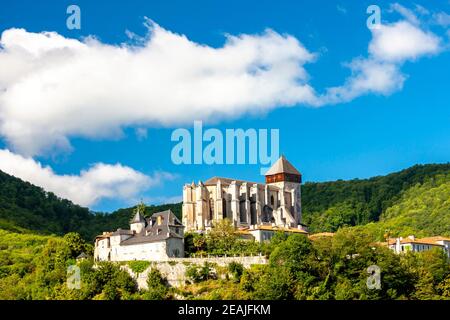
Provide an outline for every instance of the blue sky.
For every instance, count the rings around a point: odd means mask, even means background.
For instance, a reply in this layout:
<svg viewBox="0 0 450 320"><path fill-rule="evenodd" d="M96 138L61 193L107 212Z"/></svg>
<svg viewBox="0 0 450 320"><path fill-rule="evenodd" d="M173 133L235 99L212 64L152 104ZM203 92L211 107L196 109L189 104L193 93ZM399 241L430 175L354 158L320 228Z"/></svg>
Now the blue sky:
<svg viewBox="0 0 450 320"><path fill-rule="evenodd" d="M255 113L242 112L204 125L222 130L229 128L272 128L280 130L280 151L302 172L304 181L326 181L340 179L364 178L389 173L420 163L444 163L450 160L450 136L449 79L450 61L447 47L449 22L444 13L450 13L450 3L446 1L418 1L413 4L409 2L398 2L413 12L421 21L419 28L440 38L440 49L436 52L396 62L405 79L402 87L385 94L374 92L362 93L347 101L315 107L301 102L287 108L280 103L266 111L256 109ZM146 36L145 17L150 18L165 30L184 35L193 42L215 48L223 47L226 35L262 34L267 27L280 34L293 36L310 52L316 54L315 61L303 65L309 76L308 83L319 93L325 92L326 88L342 85L351 74L346 64L359 57L363 59L368 56L368 46L372 38L371 32L366 26L368 1L321 1L189 1L2 1L0 12L0 32L13 28L23 28L30 33L53 31L64 37L79 39L93 34L101 43L117 45L129 41L126 30L142 36ZM6 134L0 137L0 147L49 167L55 176L76 175L97 163L112 164L119 163L148 176L154 176L155 172L165 172L173 175L162 175L154 185L131 192L128 198L105 194L98 196L98 200L88 202L93 210L109 211L132 205L141 198L150 203L160 203L180 198L183 184L206 179L216 175L263 182L259 172L260 165L173 165L170 152L175 144L169 140L174 128L193 126L191 121L181 125L170 123L164 125L149 123L122 126L124 133L93 136L69 134L70 151L24 153L8 139ZM71 4L77 4L81 9L81 30L67 30L65 9ZM382 22L391 23L407 19L392 7L393 2L376 1L382 10ZM135 129L141 126L147 127L147 138L137 138ZM123 89L127 87L127 80L123 79ZM71 118L66 119L70 127Z"/></svg>

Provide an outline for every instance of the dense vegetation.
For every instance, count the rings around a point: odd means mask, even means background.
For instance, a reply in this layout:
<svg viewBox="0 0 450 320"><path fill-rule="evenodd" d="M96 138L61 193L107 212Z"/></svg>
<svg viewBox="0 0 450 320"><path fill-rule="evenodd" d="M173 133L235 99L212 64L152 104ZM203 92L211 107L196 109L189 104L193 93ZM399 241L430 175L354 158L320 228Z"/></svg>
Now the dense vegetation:
<svg viewBox="0 0 450 320"><path fill-rule="evenodd" d="M269 245L269 265L255 265L248 269L241 268L230 264L225 277L207 275L210 267L204 266L197 270L203 277L191 271L192 283L180 289L179 294L189 299L297 299L304 300L319 299L323 300L398 299L450 299L450 267L448 258L441 249L403 255L396 255L386 247L370 243L364 233L352 228L343 228L333 237L324 237L311 241L303 235L295 234L288 237L282 234L277 235ZM380 271L380 286L367 286L368 280L370 284L372 274L368 272L368 266L377 265Z"/></svg>
<svg viewBox="0 0 450 320"><path fill-rule="evenodd" d="M408 227L410 233L418 231L425 235L440 234L448 234L448 215L443 214L448 211L448 202L442 201L448 198L448 185L450 177L450 164L433 164L429 165L417 165L399 172L369 179L318 183L306 183L302 187L303 220L312 232L334 231L343 226L364 225L371 222L394 220L387 227L397 230L396 224ZM111 213L98 213L74 204L40 188L4 173L0 171L0 228L16 232L22 232L27 229L46 234L64 235L69 232L78 232L84 239L91 241L95 236L103 231L127 227L133 208L120 209ZM146 207L146 216L156 212L170 209L181 219L181 203ZM411 207L415 213L415 217L408 213L406 218L406 211L411 212ZM435 191L441 195L432 200ZM420 205L418 198L423 199ZM425 207L419 210L418 205ZM415 219L420 215L422 219Z"/></svg>
<svg viewBox="0 0 450 320"><path fill-rule="evenodd" d="M426 184L422 190L429 189L433 186L450 183L450 164L435 164L431 165L417 165L399 172L384 176L361 180L339 181L320 183L306 183L302 188L302 196L303 218L304 222L312 232L329 231L333 232L344 226L364 225L371 222L376 222L380 220L388 220L392 215L385 213L389 208L395 205L405 206L400 202L410 201L404 197L410 188L419 189L419 185ZM410 226L412 231L421 230L428 234L443 231L436 226L449 226L448 219L442 210L436 213L443 219L447 218L447 224L441 225L442 221L434 219L429 219L429 224L424 226L410 218ZM442 206L441 197L432 202L426 199L428 208L422 211L426 214L432 211L435 205ZM427 197L417 191L417 197ZM411 207L419 203L410 203Z"/></svg>
<svg viewBox="0 0 450 320"><path fill-rule="evenodd" d="M95 269L91 258L76 262L76 258L82 251L92 258L92 246L85 242L77 233L69 233L62 237L12 233L8 231L0 230L0 300L9 299L34 299L70 299L83 300L87 299L100 300L131 299L141 299L147 292L137 290L136 282L129 273L121 269L119 264L105 262L99 263ZM68 266L77 265L80 269L80 288L71 288L67 285L67 281L72 275Z"/></svg>
<svg viewBox="0 0 450 320"><path fill-rule="evenodd" d="M133 208L120 209L111 213L98 213L74 204L68 200L59 198L55 195L29 183L0 171L0 228L6 230L17 232L24 232L26 229L36 231L43 234L50 234L63 235L69 232L78 232L85 240L92 241L95 236L106 230L115 230L118 228L125 228L129 227L129 221ZM159 206L147 206L145 214L150 215L155 212L171 209L177 217L181 217L181 204L167 204Z"/></svg>
<svg viewBox="0 0 450 320"><path fill-rule="evenodd" d="M385 234L392 236L403 236L414 235L418 237L437 235L447 236L450 237L450 174L445 175L439 175L430 179L422 184L418 184L410 188L401 194L401 198L385 211L381 216L379 222L367 224L356 228L363 230L373 239L378 240L382 240Z"/></svg>
<svg viewBox="0 0 450 320"><path fill-rule="evenodd" d="M193 265L187 268L186 275L189 281L185 286L178 288L169 287L163 275L153 267L148 272L148 290L138 290L135 279L117 263L101 262L94 269L91 257L81 261L74 260L80 252L90 253L91 247L78 234L70 233L64 237L18 234L7 231L0 231L0 299L91 299L95 300L138 299L296 299L411 299L450 299L450 267L449 260L442 250L435 250L397 255L384 246L371 244L365 234L354 228L342 228L332 237L324 237L311 241L305 235L293 234L288 237L282 233L278 234L266 246L266 253L269 258L268 265L255 265L247 269L238 263L231 263L225 268L213 264ZM370 276L367 270L372 264L380 267L380 288L371 288L366 285ZM68 277L72 277L67 267L77 264L80 269L80 288L70 288L67 284ZM132 267L143 273L149 265L134 261Z"/></svg>
<svg viewBox="0 0 450 320"><path fill-rule="evenodd" d="M338 231L334 237L324 237L311 241L306 236L277 234L270 243L260 244L239 239L230 223L224 220L206 235L187 234L185 239L186 253L191 256L216 255L265 254L269 259L269 264L256 266L246 269L235 262L224 268L209 264L188 267L186 276L191 282L180 288L169 288L163 275L156 269L151 268L148 280L149 290L138 290L135 280L116 263L101 263L93 269L92 252L92 238L103 230L113 230L119 227L126 228L134 208L121 209L109 214L92 212L0 171L0 299L172 299L181 297L187 299L450 299L450 263L441 250L396 255L386 247L373 244L377 240L383 240L387 232L392 236L414 234L419 237L433 235L450 235L450 164L415 166L397 173L371 179L320 183L306 183L302 190L304 221L312 231ZM367 268L375 264L381 269L381 290L367 288ZM68 267L75 264L80 267L81 289L69 289L66 284ZM181 204L170 204L159 206L146 206L144 215L150 215L154 212L170 209L180 218ZM142 273L150 266L149 262L133 261L127 264L135 273ZM83 251L91 257L78 263L75 258Z"/></svg>
<svg viewBox="0 0 450 320"><path fill-rule="evenodd" d="M222 256L226 255L230 256L237 255L257 255L261 253L265 253L266 246L253 241L248 241L240 238L236 233L233 225L230 220L226 219L218 222L214 228L206 234L194 233L185 233L185 256L198 257L205 256L209 254L212 255Z"/></svg>

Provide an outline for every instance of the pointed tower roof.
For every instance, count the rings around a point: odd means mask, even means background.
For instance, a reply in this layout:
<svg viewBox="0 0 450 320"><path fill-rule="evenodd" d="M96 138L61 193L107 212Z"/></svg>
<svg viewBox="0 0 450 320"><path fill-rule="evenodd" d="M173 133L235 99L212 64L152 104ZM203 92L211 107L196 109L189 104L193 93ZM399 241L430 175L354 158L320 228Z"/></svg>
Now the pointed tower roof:
<svg viewBox="0 0 450 320"><path fill-rule="evenodd" d="M297 175L301 175L301 173L282 155L265 174L266 176L273 175L281 173L285 173Z"/></svg>
<svg viewBox="0 0 450 320"><path fill-rule="evenodd" d="M133 218L130 222L131 223L138 223L145 222L145 220L143 216L140 212L139 208L136 212L136 213Z"/></svg>

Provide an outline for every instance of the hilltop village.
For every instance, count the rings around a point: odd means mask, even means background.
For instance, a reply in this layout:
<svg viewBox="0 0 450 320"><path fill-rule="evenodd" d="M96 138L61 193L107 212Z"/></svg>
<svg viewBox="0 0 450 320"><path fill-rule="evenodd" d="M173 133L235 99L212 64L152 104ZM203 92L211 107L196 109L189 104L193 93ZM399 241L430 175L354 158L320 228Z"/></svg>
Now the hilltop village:
<svg viewBox="0 0 450 320"><path fill-rule="evenodd" d="M265 184L222 177L213 177L204 182L186 184L183 188L182 222L169 210L156 213L146 219L143 213L138 209L130 222L130 230L118 229L112 232L105 232L95 238L94 257L95 261L130 261L134 260L163 261L172 258L184 258L184 232L208 233L220 220L229 219L241 238L261 242L270 240L276 232L295 233L303 234L313 239L319 236L333 236L333 233L309 234L307 227L302 222L301 188L302 174L282 155L265 174ZM387 239L386 243L377 243L386 246L397 253L429 250L435 247L442 248L450 257L450 238L440 237L433 237L418 239L411 235L407 238Z"/></svg>

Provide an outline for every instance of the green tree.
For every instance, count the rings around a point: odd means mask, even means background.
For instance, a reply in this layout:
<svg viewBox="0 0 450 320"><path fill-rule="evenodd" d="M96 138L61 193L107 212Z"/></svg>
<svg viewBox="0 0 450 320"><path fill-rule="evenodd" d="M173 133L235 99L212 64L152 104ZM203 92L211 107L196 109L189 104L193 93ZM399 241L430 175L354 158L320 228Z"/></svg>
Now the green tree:
<svg viewBox="0 0 450 320"><path fill-rule="evenodd" d="M283 266L290 272L294 274L298 272L307 272L310 268L309 263L310 255L313 251L313 247L310 241L306 236L298 234L291 234L287 239L287 240L279 244L271 254L269 261L271 267L276 268Z"/></svg>
<svg viewBox="0 0 450 320"><path fill-rule="evenodd" d="M75 258L80 254L83 252L90 251L90 249L87 244L85 240L81 237L81 235L75 232L71 232L64 235L64 240L69 248L71 257ZM87 252L88 255L91 252Z"/></svg>
<svg viewBox="0 0 450 320"><path fill-rule="evenodd" d="M162 300L166 298L168 293L168 289L166 281L162 276L159 270L155 268L151 268L147 276L147 284L148 288L143 295L144 299L149 300Z"/></svg>
<svg viewBox="0 0 450 320"><path fill-rule="evenodd" d="M242 264L234 261L233 261L229 263L228 268L229 272L232 274L234 282L240 282L241 277L244 271L244 268Z"/></svg>
<svg viewBox="0 0 450 320"><path fill-rule="evenodd" d="M237 237L233 223L228 219L224 219L216 222L213 228L208 232L207 237L207 245L208 251L214 254L222 254L230 252L237 241Z"/></svg>

